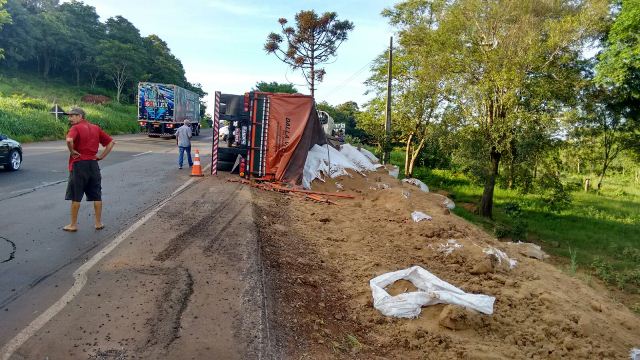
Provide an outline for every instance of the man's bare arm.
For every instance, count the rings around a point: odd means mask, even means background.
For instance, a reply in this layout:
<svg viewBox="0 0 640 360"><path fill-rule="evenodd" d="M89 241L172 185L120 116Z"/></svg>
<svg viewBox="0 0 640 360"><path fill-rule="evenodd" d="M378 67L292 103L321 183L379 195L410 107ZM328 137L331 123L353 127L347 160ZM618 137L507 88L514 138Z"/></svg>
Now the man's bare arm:
<svg viewBox="0 0 640 360"><path fill-rule="evenodd" d="M75 157L73 158L80 156L80 153L75 150L74 149L74 142L73 138L66 138L66 144L69 151L72 157Z"/></svg>
<svg viewBox="0 0 640 360"><path fill-rule="evenodd" d="M115 144L115 141L111 141L103 150L101 154L98 157L97 155L97 160L103 160L111 151Z"/></svg>

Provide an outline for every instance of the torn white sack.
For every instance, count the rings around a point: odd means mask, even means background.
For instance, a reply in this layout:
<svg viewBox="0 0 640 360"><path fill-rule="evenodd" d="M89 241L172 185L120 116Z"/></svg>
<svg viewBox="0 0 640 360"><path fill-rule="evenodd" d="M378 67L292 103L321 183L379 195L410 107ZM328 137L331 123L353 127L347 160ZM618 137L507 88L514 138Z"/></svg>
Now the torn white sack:
<svg viewBox="0 0 640 360"><path fill-rule="evenodd" d="M378 158L371 152L368 150L364 148L361 147L357 149L364 155L374 164L379 164L380 162Z"/></svg>
<svg viewBox="0 0 640 360"><path fill-rule="evenodd" d="M454 251L459 248L463 248L463 245L458 243L457 240L453 239L448 239L447 243L441 244L438 245L438 251L445 253L447 255L451 254Z"/></svg>
<svg viewBox="0 0 640 360"><path fill-rule="evenodd" d="M411 215L414 222L418 222L424 220L432 220L432 217L419 211L413 211Z"/></svg>
<svg viewBox="0 0 640 360"><path fill-rule="evenodd" d="M493 313L494 297L480 294L469 294L454 286L440 279L418 265L410 268L380 275L370 280L370 286L372 291L374 307L384 315L405 318L415 318L421 313L421 307L440 303L458 305L490 315ZM386 287L401 279L407 280L413 283L419 290L392 296L385 290Z"/></svg>
<svg viewBox="0 0 640 360"><path fill-rule="evenodd" d="M483 252L488 255L493 255L499 260L497 261L501 264L504 260L509 265L509 269L514 269L517 264L517 260L512 259L508 257L508 255L504 252L496 248L490 246L487 248L483 249Z"/></svg>
<svg viewBox="0 0 640 360"><path fill-rule="evenodd" d="M424 192L429 192L429 190L428 186L418 179L412 178L404 178L406 179L402 179L402 182L408 183L418 187Z"/></svg>
<svg viewBox="0 0 640 360"><path fill-rule="evenodd" d="M375 171L377 168L383 166L379 164L378 165L374 164L362 153L350 144L346 143L340 147L340 153L345 157L351 161L360 171Z"/></svg>
<svg viewBox="0 0 640 360"><path fill-rule="evenodd" d="M321 180L326 176L333 178L340 176L348 175L345 169L349 169L360 172L357 166L332 147L327 145L320 146L316 144L308 152L303 172L302 186L306 189L310 189L312 181L317 178Z"/></svg>

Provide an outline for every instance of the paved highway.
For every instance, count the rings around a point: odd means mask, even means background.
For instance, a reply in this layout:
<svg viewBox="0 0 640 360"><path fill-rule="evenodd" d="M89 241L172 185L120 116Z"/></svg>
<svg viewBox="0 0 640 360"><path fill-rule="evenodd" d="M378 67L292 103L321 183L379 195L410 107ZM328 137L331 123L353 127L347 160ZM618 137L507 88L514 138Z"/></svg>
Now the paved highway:
<svg viewBox="0 0 640 360"><path fill-rule="evenodd" d="M79 219L79 231L75 233L64 232L61 228L69 222L69 202L64 200L66 185L68 152L63 141L34 143L24 145L23 167L17 172L0 171L0 345L7 341L56 300L73 284L72 272L109 241L189 179L190 171L188 167L178 171L175 140L151 138L136 135L114 136L117 143L111 154L101 163L103 182L103 218L106 228L100 232L93 229L93 205L88 202L82 202ZM208 129L194 139L193 149L198 148L203 153L210 153L212 131ZM202 154L203 168L210 160L209 156Z"/></svg>

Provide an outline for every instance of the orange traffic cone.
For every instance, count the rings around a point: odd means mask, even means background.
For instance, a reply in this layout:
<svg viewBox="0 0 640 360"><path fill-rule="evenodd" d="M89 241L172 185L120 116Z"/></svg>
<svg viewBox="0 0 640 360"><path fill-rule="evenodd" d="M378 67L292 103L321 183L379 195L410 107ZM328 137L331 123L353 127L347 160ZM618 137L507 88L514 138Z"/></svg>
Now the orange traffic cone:
<svg viewBox="0 0 640 360"><path fill-rule="evenodd" d="M195 156L192 168L192 172L190 176L204 176L202 170L200 161L199 150L195 149Z"/></svg>

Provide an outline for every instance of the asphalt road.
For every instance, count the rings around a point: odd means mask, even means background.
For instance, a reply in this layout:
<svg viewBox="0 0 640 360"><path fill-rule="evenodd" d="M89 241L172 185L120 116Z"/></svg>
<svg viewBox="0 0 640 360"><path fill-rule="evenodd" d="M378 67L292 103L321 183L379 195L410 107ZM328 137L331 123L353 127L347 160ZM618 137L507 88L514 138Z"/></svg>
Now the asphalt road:
<svg viewBox="0 0 640 360"><path fill-rule="evenodd" d="M34 143L24 145L23 166L17 173L0 170L0 345L6 342L63 294L73 283L72 272L118 234L187 181L190 174L189 168L178 170L175 140L151 138L137 135L114 136L117 144L111 154L101 164L103 183L103 218L106 228L100 232L93 229L93 204L82 202L79 218L79 231L75 233L64 232L61 228L69 222L69 203L63 199L66 187L68 151L63 141ZM192 150L200 149L203 168L210 160L211 130L207 129L194 139Z"/></svg>

